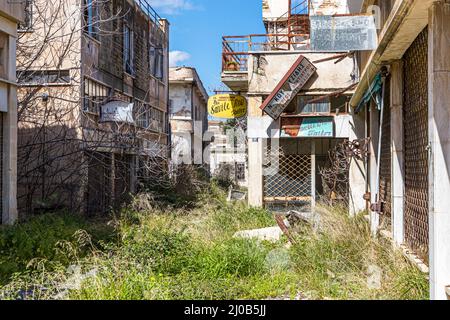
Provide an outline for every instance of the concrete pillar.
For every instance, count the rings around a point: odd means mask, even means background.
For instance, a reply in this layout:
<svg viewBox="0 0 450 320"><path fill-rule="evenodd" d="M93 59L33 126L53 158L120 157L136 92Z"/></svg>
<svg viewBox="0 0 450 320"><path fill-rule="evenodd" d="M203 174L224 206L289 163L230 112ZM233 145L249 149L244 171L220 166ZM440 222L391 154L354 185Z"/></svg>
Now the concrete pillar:
<svg viewBox="0 0 450 320"><path fill-rule="evenodd" d="M349 198L349 212L351 216L353 216L365 210L366 210L366 202L363 197L366 192L366 175L367 175L364 161L356 160L352 160L349 171ZM360 114L352 114L352 120L350 133L349 138L350 142L357 139L365 139L365 124L364 113L361 112ZM350 111L354 113L354 110Z"/></svg>
<svg viewBox="0 0 450 320"><path fill-rule="evenodd" d="M316 206L316 140L312 138L311 143L311 200L312 198L311 203L312 211L314 211Z"/></svg>
<svg viewBox="0 0 450 320"><path fill-rule="evenodd" d="M379 137L379 112L376 107L375 103L372 102L370 108L370 135L371 139L370 148L369 169L370 175L370 182L371 202L372 204L377 202L377 176L378 172L377 167L378 163L377 162L378 149ZM370 224L371 230L373 235L376 235L378 231L380 220L379 214L376 212L370 211Z"/></svg>
<svg viewBox="0 0 450 320"><path fill-rule="evenodd" d="M3 151L4 155L3 162L3 176L2 180L3 184L3 195L2 222L4 224L13 224L18 220L17 203L17 89L15 85L8 84L7 95L8 93L8 108L7 112L3 114ZM16 38L11 36L9 38L8 56L13 58L9 59L8 72L8 79L16 79L15 55L16 45Z"/></svg>
<svg viewBox="0 0 450 320"><path fill-rule="evenodd" d="M263 207L263 144L263 139L259 138L254 139L248 139L248 157L249 167L248 196L249 205L253 207Z"/></svg>
<svg viewBox="0 0 450 320"><path fill-rule="evenodd" d="M391 126L391 180L391 198L392 226L392 233L394 241L398 246L404 243L404 183L404 156L403 145L404 141L403 126L403 65L402 61L395 61L391 66Z"/></svg>
<svg viewBox="0 0 450 320"><path fill-rule="evenodd" d="M431 299L447 300L445 289L450 285L450 177L450 86L450 60L446 53L450 53L450 1L437 1L429 8L429 119L430 151L430 205L430 215L429 219L430 225L430 273Z"/></svg>
<svg viewBox="0 0 450 320"><path fill-rule="evenodd" d="M248 180L248 201L250 206L257 207L261 207L264 205L263 198L263 158L264 144L267 142L261 138L248 138L248 165L249 169ZM263 114L260 108L262 101L262 97L251 97L248 98L249 109L248 112L248 116L253 117L262 117Z"/></svg>

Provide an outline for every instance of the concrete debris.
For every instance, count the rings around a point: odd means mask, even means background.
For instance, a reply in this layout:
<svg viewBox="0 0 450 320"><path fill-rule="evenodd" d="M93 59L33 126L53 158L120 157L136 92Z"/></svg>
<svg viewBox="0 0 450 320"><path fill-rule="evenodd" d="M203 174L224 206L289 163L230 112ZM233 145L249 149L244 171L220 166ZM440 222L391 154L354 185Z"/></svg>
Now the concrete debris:
<svg viewBox="0 0 450 320"><path fill-rule="evenodd" d="M245 200L247 196L247 193L242 191L230 189L229 191L228 198L228 202L234 201L238 201Z"/></svg>
<svg viewBox="0 0 450 320"><path fill-rule="evenodd" d="M238 231L240 232L235 233L233 237L235 238L254 239L262 241L278 242L281 238L283 234L282 230L277 226L278 227L272 227L260 229L250 230Z"/></svg>
<svg viewBox="0 0 450 320"><path fill-rule="evenodd" d="M319 214L315 212L301 212L292 210L288 212L287 217L288 222L289 220L289 226L293 226L301 224L305 224L305 223L311 226L317 231L320 229L320 222L321 224L320 214Z"/></svg>

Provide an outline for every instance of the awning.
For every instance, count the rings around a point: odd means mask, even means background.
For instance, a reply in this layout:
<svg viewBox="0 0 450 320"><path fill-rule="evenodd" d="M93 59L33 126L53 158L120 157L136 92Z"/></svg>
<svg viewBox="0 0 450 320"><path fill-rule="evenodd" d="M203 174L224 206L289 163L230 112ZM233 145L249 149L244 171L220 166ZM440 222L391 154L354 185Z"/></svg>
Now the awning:
<svg viewBox="0 0 450 320"><path fill-rule="evenodd" d="M374 96L377 105L377 109L381 111L382 89L382 84L383 86L382 78L382 74L378 73L369 88L364 95L355 111L357 113L359 113L370 101Z"/></svg>

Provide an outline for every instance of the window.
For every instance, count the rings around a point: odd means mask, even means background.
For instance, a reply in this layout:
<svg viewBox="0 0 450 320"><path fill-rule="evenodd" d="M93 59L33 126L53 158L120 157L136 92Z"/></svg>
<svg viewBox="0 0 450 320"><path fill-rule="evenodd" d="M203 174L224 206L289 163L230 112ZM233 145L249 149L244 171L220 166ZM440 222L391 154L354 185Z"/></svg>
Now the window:
<svg viewBox="0 0 450 320"><path fill-rule="evenodd" d="M7 58L8 48L9 36L5 33L0 32L0 77L4 78L8 78L8 72L7 68L8 64L8 56Z"/></svg>
<svg viewBox="0 0 450 320"><path fill-rule="evenodd" d="M162 133L165 132L165 121L164 123L165 117L164 112L152 107L150 110L149 127L149 129L153 131Z"/></svg>
<svg viewBox="0 0 450 320"><path fill-rule="evenodd" d="M245 181L245 163L236 163L235 172L236 176L236 180L239 181Z"/></svg>
<svg viewBox="0 0 450 320"><path fill-rule="evenodd" d="M18 30L21 31L28 31L32 28L33 20L33 0L26 0L25 3L25 7L24 11L25 13L23 22L19 24Z"/></svg>
<svg viewBox="0 0 450 320"><path fill-rule="evenodd" d="M107 87L99 83L85 77L84 86L84 93L83 110L86 112L100 114L100 107L109 96L110 88Z"/></svg>
<svg viewBox="0 0 450 320"><path fill-rule="evenodd" d="M71 80L70 74L70 70L28 70L26 71L18 71L17 73L18 83L25 85L38 85L55 84L59 84L63 85L70 84Z"/></svg>
<svg viewBox="0 0 450 320"><path fill-rule="evenodd" d="M155 77L161 80L163 79L164 75L164 53L162 48L158 48L156 52L156 64Z"/></svg>
<svg viewBox="0 0 450 320"><path fill-rule="evenodd" d="M134 44L134 39L133 32L128 25L124 25L124 43L123 52L124 66L125 72L131 75L134 75L133 54Z"/></svg>
<svg viewBox="0 0 450 320"><path fill-rule="evenodd" d="M84 0L84 21L85 19L84 32L87 34L91 37L98 40L99 38L99 18L98 5L96 4L96 0Z"/></svg>
<svg viewBox="0 0 450 320"><path fill-rule="evenodd" d="M135 102L135 117L137 126L141 128L147 129L149 126L149 109L150 109L149 105L137 100Z"/></svg>
<svg viewBox="0 0 450 320"><path fill-rule="evenodd" d="M161 80L164 78L164 52L163 48L155 48L154 46L150 45L149 50L149 71L152 76Z"/></svg>
<svg viewBox="0 0 450 320"><path fill-rule="evenodd" d="M315 97L309 97L302 96L298 97L298 112L301 114L307 114L326 113L330 113L330 103L329 99L325 99L321 101L309 103L309 101L313 100Z"/></svg>

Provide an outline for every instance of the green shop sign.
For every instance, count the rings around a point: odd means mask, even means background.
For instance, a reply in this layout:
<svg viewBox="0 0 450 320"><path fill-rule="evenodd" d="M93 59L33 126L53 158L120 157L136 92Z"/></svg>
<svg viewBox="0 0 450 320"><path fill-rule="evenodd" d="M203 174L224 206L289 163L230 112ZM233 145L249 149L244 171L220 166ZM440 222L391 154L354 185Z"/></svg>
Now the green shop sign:
<svg viewBox="0 0 450 320"><path fill-rule="evenodd" d="M334 137L334 124L333 117L281 117L281 137L284 138L297 138L301 137L310 138L330 138Z"/></svg>

